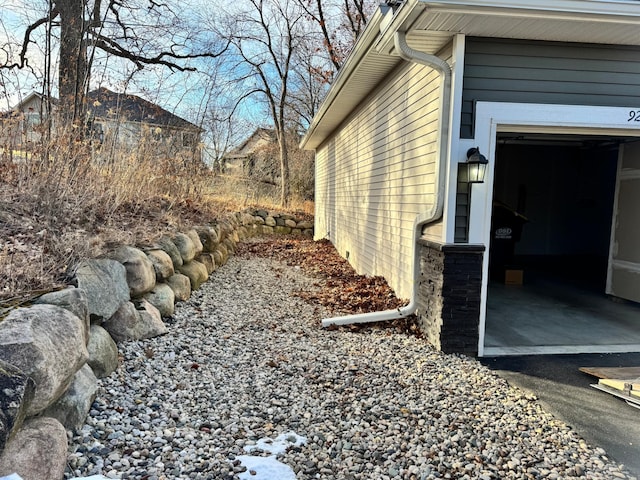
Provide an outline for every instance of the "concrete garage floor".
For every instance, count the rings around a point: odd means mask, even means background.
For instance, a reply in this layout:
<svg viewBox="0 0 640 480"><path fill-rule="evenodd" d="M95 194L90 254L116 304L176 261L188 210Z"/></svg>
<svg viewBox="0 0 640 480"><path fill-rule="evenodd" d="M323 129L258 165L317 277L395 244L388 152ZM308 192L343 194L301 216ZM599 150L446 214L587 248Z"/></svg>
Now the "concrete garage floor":
<svg viewBox="0 0 640 480"><path fill-rule="evenodd" d="M605 353L640 352L640 305L629 302L612 300L605 295L592 289L577 286L547 277L528 275L523 286L517 286L494 283L489 284L485 330L484 356L546 354Z"/></svg>

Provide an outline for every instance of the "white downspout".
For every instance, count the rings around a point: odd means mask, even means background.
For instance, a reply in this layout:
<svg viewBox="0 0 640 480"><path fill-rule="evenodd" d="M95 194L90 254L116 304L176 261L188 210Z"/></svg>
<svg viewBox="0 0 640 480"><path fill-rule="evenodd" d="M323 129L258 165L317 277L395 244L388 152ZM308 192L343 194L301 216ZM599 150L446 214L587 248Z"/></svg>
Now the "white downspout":
<svg viewBox="0 0 640 480"><path fill-rule="evenodd" d="M432 67L440 73L442 89L440 100L440 110L438 148L440 153L439 166L436 172L436 199L430 210L417 216L414 221L413 258L413 277L411 298L409 304L397 309L322 319L322 326L327 327L333 325L345 325L393 320L406 317L412 315L417 309L418 288L420 272L420 263L418 241L422 234L423 227L428 224L440 219L443 210L445 182L445 172L448 159L448 132L450 109L451 68L447 62L436 56L417 51L407 45L405 32L396 32L394 36L394 46L400 57L407 61Z"/></svg>

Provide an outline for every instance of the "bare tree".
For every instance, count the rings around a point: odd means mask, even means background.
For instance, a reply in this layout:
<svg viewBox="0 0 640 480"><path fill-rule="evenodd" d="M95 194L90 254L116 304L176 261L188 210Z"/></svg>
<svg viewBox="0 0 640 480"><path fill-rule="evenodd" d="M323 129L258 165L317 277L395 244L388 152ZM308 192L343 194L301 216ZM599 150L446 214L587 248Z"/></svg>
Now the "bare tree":
<svg viewBox="0 0 640 480"><path fill-rule="evenodd" d="M366 26L370 17L378 4L373 0L296 0L304 10L307 16L317 27L322 37L322 43L328 59L333 67L331 76L327 76L329 82L333 75L340 69L345 59L351 50L357 38Z"/></svg>
<svg viewBox="0 0 640 480"><path fill-rule="evenodd" d="M273 124L279 150L281 191L280 200L281 206L286 206L290 199L290 176L286 135L291 122L289 104L292 79L291 73L294 54L305 34L303 26L304 12L294 0L247 0L247 9L234 13L227 34L240 61L237 66L237 72L244 83L250 85L244 95L258 95L264 100Z"/></svg>
<svg viewBox="0 0 640 480"><path fill-rule="evenodd" d="M189 60L204 57L216 57L225 52L228 46L224 44L217 46L205 45L193 38L194 34L187 29L180 28L181 18L168 2L159 2L152 0L48 0L48 6L38 19L27 25L21 38L21 46L16 55L9 54L5 48L5 61L0 60L0 69L22 69L30 67L31 48L36 41L36 31L46 29L45 42L49 43L58 32L58 92L60 99L60 116L64 121L75 122L83 120L85 112L85 94L89 84L92 63L97 52L131 61L139 70L148 65L160 65L175 71L193 70ZM193 44L200 47L196 50L192 49Z"/></svg>

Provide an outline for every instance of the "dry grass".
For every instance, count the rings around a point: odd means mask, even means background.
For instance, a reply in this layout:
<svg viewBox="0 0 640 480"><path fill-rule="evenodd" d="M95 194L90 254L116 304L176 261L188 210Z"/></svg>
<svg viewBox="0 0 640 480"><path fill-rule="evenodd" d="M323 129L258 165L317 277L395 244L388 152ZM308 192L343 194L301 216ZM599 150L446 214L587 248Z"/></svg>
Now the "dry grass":
<svg viewBox="0 0 640 480"><path fill-rule="evenodd" d="M250 206L275 207L275 198L252 194L250 184L241 188L232 182L216 177L199 161L187 155L162 156L157 154L152 143L143 141L126 149L95 152L87 145L58 141L30 150L27 161L22 155L12 157L0 154L0 303L15 304L36 294L64 285L70 268L80 259L94 257L104 253L115 245L148 243L163 234L217 219ZM313 208L311 203L293 203L295 210L311 213Z"/></svg>

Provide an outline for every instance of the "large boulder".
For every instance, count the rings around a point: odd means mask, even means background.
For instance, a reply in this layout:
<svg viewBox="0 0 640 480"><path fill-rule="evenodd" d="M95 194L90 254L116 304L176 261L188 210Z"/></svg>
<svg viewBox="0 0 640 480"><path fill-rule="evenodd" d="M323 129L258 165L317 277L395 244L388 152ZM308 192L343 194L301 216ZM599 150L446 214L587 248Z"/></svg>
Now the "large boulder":
<svg viewBox="0 0 640 480"><path fill-rule="evenodd" d="M214 251L219 241L218 232L211 226L203 226L201 227L197 227L197 232L199 236L201 242L203 246L203 251L209 253Z"/></svg>
<svg viewBox="0 0 640 480"><path fill-rule="evenodd" d="M148 292L154 287L156 280L156 273L152 263L144 252L136 248L128 246L121 246L109 254L109 257L122 263L126 270L126 276L130 291L131 298L137 298Z"/></svg>
<svg viewBox="0 0 640 480"><path fill-rule="evenodd" d="M221 256L221 263L219 264L226 264L229 258L230 254L230 253L227 247L224 243L220 243L214 253L219 252ZM216 262L218 265L218 258L216 258Z"/></svg>
<svg viewBox="0 0 640 480"><path fill-rule="evenodd" d="M165 283L157 283L154 288L142 297L152 305L157 308L163 318L173 315L175 308L175 295L170 286Z"/></svg>
<svg viewBox="0 0 640 480"><path fill-rule="evenodd" d="M231 236L229 236L223 241L223 245L225 245L228 251L231 255L235 254L236 250L236 244L233 240Z"/></svg>
<svg viewBox="0 0 640 480"><path fill-rule="evenodd" d="M297 222L296 227L303 230L312 229L314 228L314 223L311 221L306 221L302 220L304 221Z"/></svg>
<svg viewBox="0 0 640 480"><path fill-rule="evenodd" d="M159 249L153 249L146 252L146 253L154 268L156 275L156 282L164 282L175 273L173 261L169 254L163 250Z"/></svg>
<svg viewBox="0 0 640 480"><path fill-rule="evenodd" d="M16 473L26 480L45 480L62 479L66 468L68 443L66 430L56 419L48 417L37 417L27 421L14 437L8 443L0 456L0 476L5 476Z"/></svg>
<svg viewBox="0 0 640 480"><path fill-rule="evenodd" d="M50 304L59 306L68 310L82 320L86 326L85 337L85 341L88 341L90 322L88 303L88 299L85 291L81 289L71 287L61 290L45 294L35 300L35 304Z"/></svg>
<svg viewBox="0 0 640 480"><path fill-rule="evenodd" d="M200 238L198 232L194 229L192 229L185 232L185 234L190 238L194 245L195 251L195 256L194 258L201 254L203 251L203 245Z"/></svg>
<svg viewBox="0 0 640 480"><path fill-rule="evenodd" d="M78 288L85 291L87 297L89 314L93 321L101 321L111 317L123 303L129 301L130 297L125 268L120 262L110 259L91 259L80 262L75 271L75 282Z"/></svg>
<svg viewBox="0 0 640 480"><path fill-rule="evenodd" d="M35 392L35 384L31 378L26 375L17 368L5 362L0 361L0 452L3 450L8 440L10 440L20 428L25 418L28 407L34 396Z"/></svg>
<svg viewBox="0 0 640 480"><path fill-rule="evenodd" d="M192 290L197 290L203 282L204 283L208 278L208 273L205 265L200 262L194 260L184 264L178 269L180 273L187 276L190 281Z"/></svg>
<svg viewBox="0 0 640 480"><path fill-rule="evenodd" d="M16 367L34 380L36 387L34 398L27 410L27 416L32 416L41 412L62 395L73 379L76 372L86 363L88 356L85 340L85 325L83 321L66 309L53 305L34 305L29 308L13 309L0 325L0 359Z"/></svg>
<svg viewBox="0 0 640 480"><path fill-rule="evenodd" d="M161 316L158 310L146 300L142 299L135 302L127 302L108 320L102 325L110 334L116 342L120 342L128 340L138 340L158 336L168 332L166 325L162 321Z"/></svg>
<svg viewBox="0 0 640 480"><path fill-rule="evenodd" d="M191 294L191 283L189 277L180 273L176 273L166 281L168 285L174 293L174 297L176 302L181 301L186 301L190 298Z"/></svg>
<svg viewBox="0 0 640 480"><path fill-rule="evenodd" d="M173 240L167 236L163 236L155 243L159 248L169 255L172 261L175 270L176 269L183 264L183 260L179 250Z"/></svg>
<svg viewBox="0 0 640 480"><path fill-rule="evenodd" d="M87 347L89 356L87 363L91 368L97 378L103 378L109 375L116 370L119 364L117 346L110 334L103 328L97 325L92 325L90 331L90 338Z"/></svg>
<svg viewBox="0 0 640 480"><path fill-rule="evenodd" d="M191 261L196 257L196 247L190 237L184 233L176 233L172 238L173 242L179 251L184 264ZM179 270L179 266L177 269Z"/></svg>
<svg viewBox="0 0 640 480"><path fill-rule="evenodd" d="M214 255L211 253L203 253L198 257L198 261L204 264L207 270L207 272L210 276L216 269L216 267Z"/></svg>
<svg viewBox="0 0 640 480"><path fill-rule="evenodd" d="M51 405L43 412L43 416L55 418L68 430L77 430L82 427L92 404L96 397L97 387L97 379L89 365L85 364L76 374L72 383L63 396Z"/></svg>

